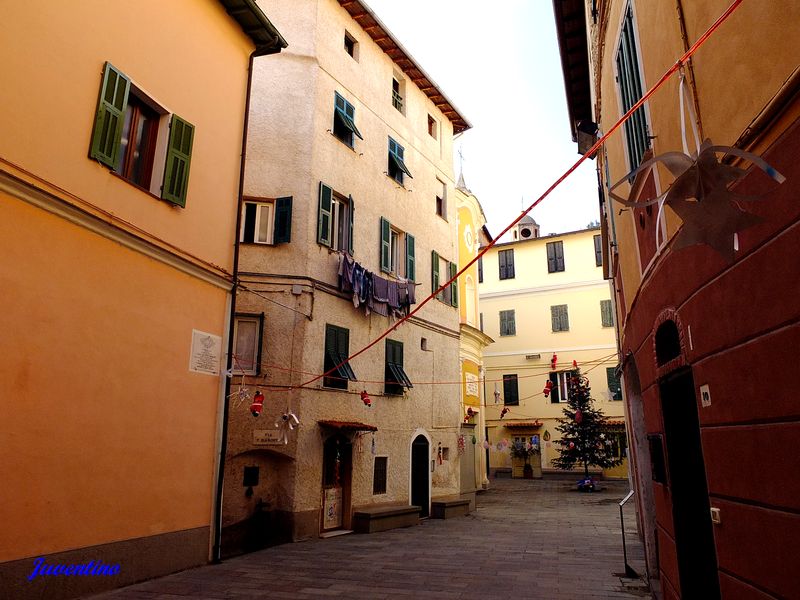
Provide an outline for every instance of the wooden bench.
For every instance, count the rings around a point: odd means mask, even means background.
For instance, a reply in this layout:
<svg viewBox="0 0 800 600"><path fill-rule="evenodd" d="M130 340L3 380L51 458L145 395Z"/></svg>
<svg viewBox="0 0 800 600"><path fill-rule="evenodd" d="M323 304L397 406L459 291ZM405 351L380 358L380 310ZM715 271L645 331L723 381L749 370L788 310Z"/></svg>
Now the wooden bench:
<svg viewBox="0 0 800 600"><path fill-rule="evenodd" d="M433 500L431 504L431 518L445 519L454 517L465 516L470 513L470 502L469 498L451 497L446 498L441 498Z"/></svg>
<svg viewBox="0 0 800 600"><path fill-rule="evenodd" d="M420 521L420 507L412 505L378 505L361 507L354 510L352 522L353 530L357 533L372 533L397 528L418 525Z"/></svg>

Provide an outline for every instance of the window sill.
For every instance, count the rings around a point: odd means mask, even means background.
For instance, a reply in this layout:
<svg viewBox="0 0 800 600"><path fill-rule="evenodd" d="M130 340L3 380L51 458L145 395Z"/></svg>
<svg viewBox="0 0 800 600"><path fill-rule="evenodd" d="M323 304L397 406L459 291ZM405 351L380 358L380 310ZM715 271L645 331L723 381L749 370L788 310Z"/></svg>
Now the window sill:
<svg viewBox="0 0 800 600"><path fill-rule="evenodd" d="M388 172L384 172L388 179L398 187L404 190L406 190L407 189L404 183L399 182L393 177Z"/></svg>
<svg viewBox="0 0 800 600"><path fill-rule="evenodd" d="M331 129L326 130L330 133L331 137L335 138L338 141L347 148L351 150L352 152L356 153L356 151L354 145L355 144L351 145L337 136Z"/></svg>
<svg viewBox="0 0 800 600"><path fill-rule="evenodd" d="M160 202L166 203L169 206L175 208L181 208L179 205L155 195L150 190L139 185L129 180L121 175L115 171L109 170L110 174L120 180L137 189L143 193Z"/></svg>

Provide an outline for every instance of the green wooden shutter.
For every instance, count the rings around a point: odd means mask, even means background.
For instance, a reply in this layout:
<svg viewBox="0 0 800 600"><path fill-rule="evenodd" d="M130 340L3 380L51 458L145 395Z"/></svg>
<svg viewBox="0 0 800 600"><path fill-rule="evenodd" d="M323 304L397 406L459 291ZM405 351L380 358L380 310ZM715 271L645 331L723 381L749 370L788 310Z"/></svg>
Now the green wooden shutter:
<svg viewBox="0 0 800 600"><path fill-rule="evenodd" d="M601 306L601 322L603 327L609 327L613 326L613 314L611 302L610 300L601 300L600 304Z"/></svg>
<svg viewBox="0 0 800 600"><path fill-rule="evenodd" d="M552 331L560 331L559 306L551 306L551 319Z"/></svg>
<svg viewBox="0 0 800 600"><path fill-rule="evenodd" d="M515 279L514 256L514 251L515 250L511 249L506 251L507 252L506 269L506 275L508 279Z"/></svg>
<svg viewBox="0 0 800 600"><path fill-rule="evenodd" d="M507 311L499 311L500 323L500 335L507 335Z"/></svg>
<svg viewBox="0 0 800 600"><path fill-rule="evenodd" d="M389 221L382 217L380 219L380 270L386 272L390 272L391 266L390 262L391 245L390 247L391 229Z"/></svg>
<svg viewBox="0 0 800 600"><path fill-rule="evenodd" d="M606 368L607 374L607 381L609 389L612 393L612 400L622 400L622 392L619 378L616 375L616 368L612 367L610 368Z"/></svg>
<svg viewBox="0 0 800 600"><path fill-rule="evenodd" d="M353 196L349 196L349 214L348 237L348 250L351 256L353 255L354 249L354 201L352 197Z"/></svg>
<svg viewBox="0 0 800 600"><path fill-rule="evenodd" d="M411 234L406 234L406 278L410 281L415 281L415 239Z"/></svg>
<svg viewBox="0 0 800 600"><path fill-rule="evenodd" d="M332 238L332 189L320 181L319 188L318 228L318 243L330 247Z"/></svg>
<svg viewBox="0 0 800 600"><path fill-rule="evenodd" d="M291 236L292 199L293 197L284 197L276 199L276 204L275 221L273 239L273 244L286 243L290 242Z"/></svg>
<svg viewBox="0 0 800 600"><path fill-rule="evenodd" d="M173 113L170 123L170 132L162 192L162 198L179 206L185 207L187 194L189 173L194 135L194 126Z"/></svg>
<svg viewBox="0 0 800 600"><path fill-rule="evenodd" d="M560 272L565 270L564 261L563 242L556 242L555 245L556 270Z"/></svg>
<svg viewBox="0 0 800 600"><path fill-rule="evenodd" d="M440 264L438 252L432 251L432 273L431 294L435 293L439 287L439 262ZM436 297L441 300L441 294L437 292Z"/></svg>
<svg viewBox="0 0 800 600"><path fill-rule="evenodd" d="M129 79L106 61L98 102L90 149L90 157L113 169L118 165L120 144L130 85Z"/></svg>
<svg viewBox="0 0 800 600"><path fill-rule="evenodd" d="M554 243L547 243L546 245L548 266L548 272L551 273L556 271L556 265Z"/></svg>
<svg viewBox="0 0 800 600"><path fill-rule="evenodd" d="M458 308L458 280L456 279L451 282L450 286L451 298L451 305ZM458 271L457 264L453 263L449 263L450 278L455 277Z"/></svg>

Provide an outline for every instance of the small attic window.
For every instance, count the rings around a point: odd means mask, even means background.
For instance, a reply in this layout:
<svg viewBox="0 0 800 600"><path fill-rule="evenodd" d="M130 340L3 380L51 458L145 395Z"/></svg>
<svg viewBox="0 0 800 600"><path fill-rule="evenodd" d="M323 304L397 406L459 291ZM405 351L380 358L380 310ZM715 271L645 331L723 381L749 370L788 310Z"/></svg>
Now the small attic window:
<svg viewBox="0 0 800 600"><path fill-rule="evenodd" d="M344 37L344 47L346 51L353 59L358 60L358 44L354 37L345 30Z"/></svg>

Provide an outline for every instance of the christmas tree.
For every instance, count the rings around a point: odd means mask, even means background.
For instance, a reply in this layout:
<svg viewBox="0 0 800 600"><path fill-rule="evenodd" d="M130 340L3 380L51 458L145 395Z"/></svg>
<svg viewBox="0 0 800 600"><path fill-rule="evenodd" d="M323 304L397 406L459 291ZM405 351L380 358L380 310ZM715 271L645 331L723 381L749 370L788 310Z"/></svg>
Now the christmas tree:
<svg viewBox="0 0 800 600"><path fill-rule="evenodd" d="M588 379L580 374L579 369L568 379L568 394L567 405L563 410L565 418L559 420L558 430L562 435L561 439L556 441L560 456L552 461L553 466L561 469L572 470L576 464L583 464L585 477L589 480L589 465L604 468L612 467L620 464L623 459L614 457L611 442L602 431L605 419L601 411L593 406L594 401L591 396Z"/></svg>

